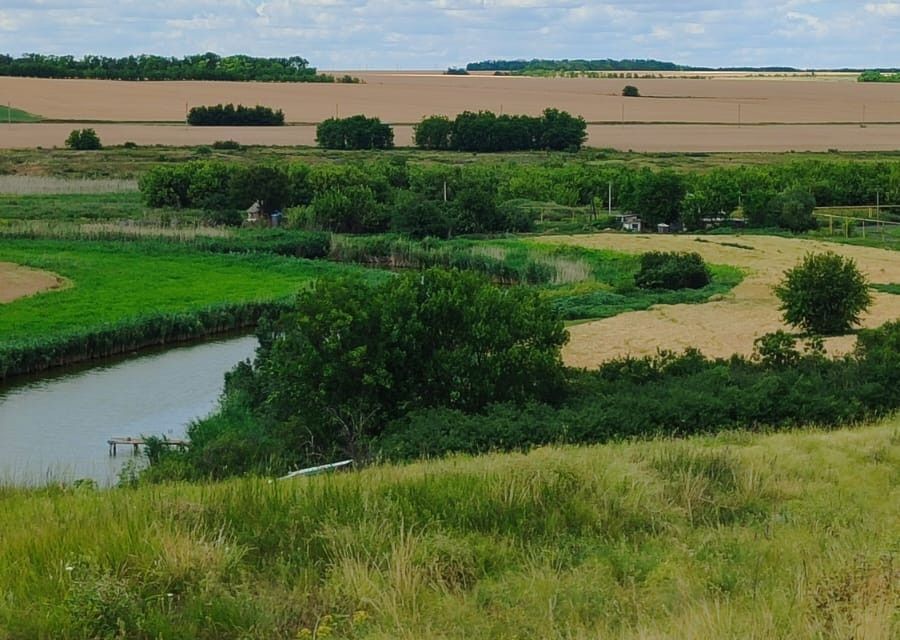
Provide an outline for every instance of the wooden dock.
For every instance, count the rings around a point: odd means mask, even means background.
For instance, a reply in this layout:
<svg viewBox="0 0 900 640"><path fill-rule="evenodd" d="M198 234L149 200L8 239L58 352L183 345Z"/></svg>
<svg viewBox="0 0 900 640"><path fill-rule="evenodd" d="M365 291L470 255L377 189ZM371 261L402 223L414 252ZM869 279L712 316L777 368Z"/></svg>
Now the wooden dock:
<svg viewBox="0 0 900 640"><path fill-rule="evenodd" d="M109 452L109 456L117 456L117 446L133 446L132 454L137 454L141 446L146 446L147 442L144 438L137 438L128 437L124 438L112 438L108 440ZM186 448L189 444L187 440L161 438L159 441L163 446L175 446L181 449Z"/></svg>

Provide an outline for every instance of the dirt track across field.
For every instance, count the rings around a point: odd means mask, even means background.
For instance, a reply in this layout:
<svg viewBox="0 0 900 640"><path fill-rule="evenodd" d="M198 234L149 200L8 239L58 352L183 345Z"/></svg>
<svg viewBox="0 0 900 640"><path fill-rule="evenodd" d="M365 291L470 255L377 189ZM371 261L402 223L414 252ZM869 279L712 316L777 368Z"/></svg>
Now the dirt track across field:
<svg viewBox="0 0 900 640"><path fill-rule="evenodd" d="M5 303L43 291L63 286L64 280L52 273L28 268L14 264L0 262L0 303Z"/></svg>
<svg viewBox="0 0 900 640"><path fill-rule="evenodd" d="M119 144L129 140L142 144L207 144L218 139L235 139L246 144L314 144L314 127L204 129L127 123L183 123L188 107L222 103L260 104L284 110L288 122L314 124L330 117L364 113L395 125L398 146L411 143L411 125L427 115L486 109L501 113L539 114L546 106L559 108L584 117L590 124L588 145L638 151L719 151L884 150L900 149L900 84L857 83L852 76L785 78L745 77L621 79L493 77L489 75L449 76L431 73L350 72L363 78L364 84L189 82L141 82L0 78L0 96L18 108L67 123L3 126L0 130L0 148L61 146L68 132L81 121L91 121L106 144ZM638 86L644 98L623 98L620 92L626 83Z"/></svg>
<svg viewBox="0 0 900 640"><path fill-rule="evenodd" d="M754 338L779 329L791 330L782 321L772 286L807 253L830 250L853 259L873 284L900 284L900 252L879 249L766 236L705 236L698 242L696 236L666 236L598 234L589 236L560 236L540 238L542 242L608 249L638 253L654 250L699 252L708 263L734 265L747 270L745 280L724 298L700 305L677 305L663 306L570 327L571 341L564 350L564 360L571 366L593 368L605 361L624 355L651 355L662 349L679 351L689 347L697 347L707 356L726 357L735 353L752 354ZM867 327L875 327L900 317L900 295L873 293L875 302L862 323ZM826 343L830 353L845 353L854 347L855 338L849 336L828 339Z"/></svg>

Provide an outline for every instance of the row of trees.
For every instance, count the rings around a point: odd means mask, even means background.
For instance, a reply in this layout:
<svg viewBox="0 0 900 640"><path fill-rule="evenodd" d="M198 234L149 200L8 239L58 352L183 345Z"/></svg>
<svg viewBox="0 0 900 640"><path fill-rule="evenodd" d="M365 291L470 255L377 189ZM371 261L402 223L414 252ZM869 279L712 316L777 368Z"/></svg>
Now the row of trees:
<svg viewBox="0 0 900 640"><path fill-rule="evenodd" d="M390 125L384 124L376 117L369 118L363 115L356 115L345 118L331 118L324 121L317 126L317 144L323 148L341 150L387 149L394 148L394 132Z"/></svg>
<svg viewBox="0 0 900 640"><path fill-rule="evenodd" d="M271 108L259 105L252 107L240 105L236 107L232 104L224 105L220 104L213 106L198 106L190 109L187 119L188 125L199 126L280 126L284 124L284 115L282 110L275 111Z"/></svg>
<svg viewBox="0 0 900 640"><path fill-rule="evenodd" d="M530 71L534 70L549 71L676 71L688 68L669 62L664 62L651 59L626 59L622 60L604 59L584 60L586 59L562 60L541 59L523 60L501 60L484 61L467 64L466 69L470 71Z"/></svg>
<svg viewBox="0 0 900 640"><path fill-rule="evenodd" d="M595 206L598 210L606 208L611 187L614 208L640 214L647 226L682 221L688 229L703 228L704 219L740 211L750 226L779 227L800 231L813 226L812 208L816 205L865 205L879 200L884 204L900 203L900 164L887 162L803 161L769 165L723 167L701 172L637 169L621 164L590 165L582 163L551 164L483 163L460 165L408 163L403 157L340 165L288 163L275 166L240 167L213 161L159 166L149 171L140 182L146 199L153 206L204 208L245 208L259 199L270 209L313 206L315 224L334 230L378 230L386 228L399 210L403 229L415 235L457 233L472 229L497 230L522 227L521 213L507 204L517 200L552 202L566 206ZM234 176L252 171L260 172L254 179L240 179L253 186L251 194L231 188ZM447 216L475 216L464 223L448 223ZM308 210L296 219L311 220Z"/></svg>
<svg viewBox="0 0 900 640"><path fill-rule="evenodd" d="M523 115L497 115L489 111L463 112L451 120L445 116L433 116L426 118L415 127L415 145L422 149L480 152L518 151L525 150L565 150L574 151L580 149L587 137L585 120L581 117L575 117L567 112L549 108L539 117Z"/></svg>
<svg viewBox="0 0 900 640"><path fill-rule="evenodd" d="M122 80L204 80L227 81L294 82L335 82L334 76L318 74L305 58L297 56L285 58L257 58L245 55L238 55L222 57L210 52L181 58L143 55L118 58L90 55L79 58L69 55L58 56L29 53L17 58L7 55L0 55L0 76L15 76L49 78L80 78Z"/></svg>
<svg viewBox="0 0 900 640"><path fill-rule="evenodd" d="M442 237L463 233L482 233L529 230L532 218L523 218L518 210L503 206L492 174L445 166L438 172L417 170L400 161L341 166L293 163L282 165L243 165L198 161L176 165L161 165L150 170L140 179L140 187L148 206L224 210L243 210L258 201L266 214L284 209L291 226L348 233L380 232L392 230L420 237L428 235Z"/></svg>

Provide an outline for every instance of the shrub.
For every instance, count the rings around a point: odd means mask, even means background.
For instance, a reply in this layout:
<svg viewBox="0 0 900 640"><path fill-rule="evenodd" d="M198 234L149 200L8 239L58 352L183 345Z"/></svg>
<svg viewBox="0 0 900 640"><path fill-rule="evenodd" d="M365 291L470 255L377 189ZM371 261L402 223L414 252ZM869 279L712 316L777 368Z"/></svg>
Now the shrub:
<svg viewBox="0 0 900 640"><path fill-rule="evenodd" d="M390 125L384 124L377 117L369 118L363 115L358 115L346 118L331 118L320 123L317 128L317 142L322 148L342 150L380 149L389 149L394 147L394 133Z"/></svg>
<svg viewBox="0 0 900 640"><path fill-rule="evenodd" d="M699 289L710 283L710 271L699 254L695 252L649 252L641 255L641 263L639 272L635 276L635 283L638 287L646 289L667 289L674 290L687 288L694 289Z"/></svg>
<svg viewBox="0 0 900 640"><path fill-rule="evenodd" d="M318 281L314 287L299 294L293 310L260 330L260 347L251 373L246 371L232 393L245 389L256 397L256 410L278 430L277 440L305 462L323 456L358 454L367 441L381 432L386 420L416 408L447 407L467 411L477 410L495 402L520 402L556 399L565 384L560 349L568 337L561 322L535 292L524 288L500 289L473 273L435 269L405 275L372 289L356 278Z"/></svg>
<svg viewBox="0 0 900 640"><path fill-rule="evenodd" d="M859 322L860 314L868 308L872 301L867 280L851 258L844 258L832 252L819 254L807 254L799 264L786 272L784 278L774 289L776 295L781 302L781 308L785 321L792 325L800 327L809 332L824 335L840 334L849 331L853 325Z"/></svg>
<svg viewBox="0 0 900 640"><path fill-rule="evenodd" d="M188 115L187 121L189 125L198 126L279 126L284 124L284 113L280 110L275 111L271 108L259 105L251 108L240 104L236 107L232 104L224 105L220 104L213 106L200 106L191 108Z"/></svg>
<svg viewBox="0 0 900 640"><path fill-rule="evenodd" d="M93 128L86 128L79 130L73 130L69 135L65 142L66 146L74 150L98 150L102 148L101 140Z"/></svg>
<svg viewBox="0 0 900 640"><path fill-rule="evenodd" d="M640 97L639 89L635 86L631 85L626 85L621 92L624 97Z"/></svg>
<svg viewBox="0 0 900 640"><path fill-rule="evenodd" d="M415 144L421 148L430 149L447 149L477 152L493 152L531 150L578 150L586 140L586 123L582 117L574 117L567 112L547 108L540 117L522 115L497 115L490 111L462 112L452 121L443 116L431 116L422 120L415 128Z"/></svg>
<svg viewBox="0 0 900 640"><path fill-rule="evenodd" d="M449 118L445 116L431 116L424 119L414 127L414 142L417 147L424 149L441 150L445 150L450 148L450 138L453 127L453 124Z"/></svg>
<svg viewBox="0 0 900 640"><path fill-rule="evenodd" d="M212 144L212 148L218 150L241 150L242 146L239 142L232 140L220 140L216 141Z"/></svg>

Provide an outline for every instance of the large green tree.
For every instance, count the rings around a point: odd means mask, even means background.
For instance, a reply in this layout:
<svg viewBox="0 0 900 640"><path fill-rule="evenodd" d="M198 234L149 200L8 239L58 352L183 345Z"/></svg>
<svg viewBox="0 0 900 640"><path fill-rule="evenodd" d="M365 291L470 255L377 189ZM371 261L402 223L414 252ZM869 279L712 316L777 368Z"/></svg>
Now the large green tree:
<svg viewBox="0 0 900 640"><path fill-rule="evenodd" d="M278 430L280 440L300 459L311 460L317 453L326 457L357 452L361 442L379 434L387 420L419 408L446 407L475 412L497 402L549 401L558 398L565 381L560 351L568 336L560 319L533 291L523 288L499 288L473 273L435 269L402 275L374 288L355 278L322 281L298 296L294 309L262 332L261 346L245 388L252 388L260 412Z"/></svg>
<svg viewBox="0 0 900 640"><path fill-rule="evenodd" d="M831 252L819 254L809 254L796 266L786 272L784 278L773 290L780 301L785 320L790 324L800 327L811 333L829 335L845 333L858 323L861 315L870 305L872 301L867 280L857 267L854 261Z"/></svg>

